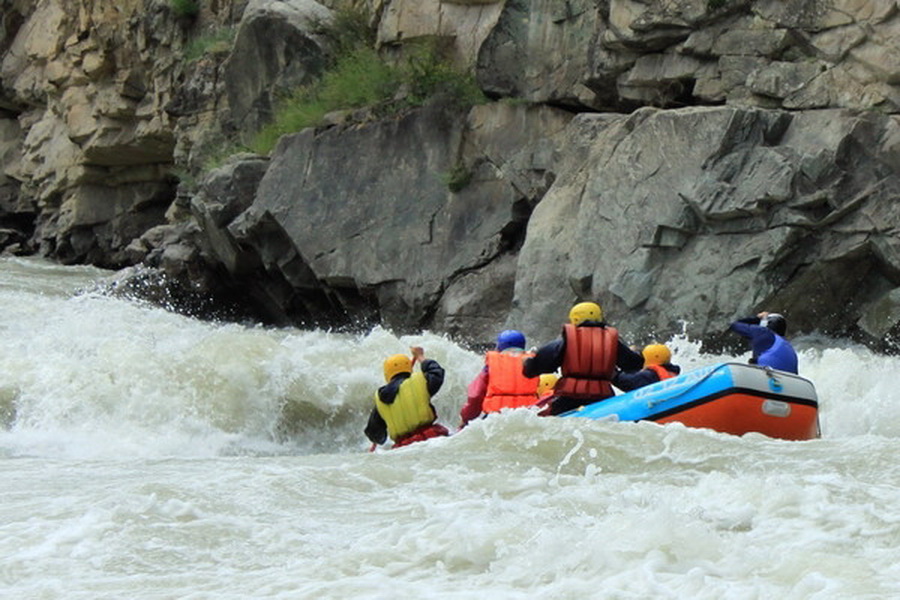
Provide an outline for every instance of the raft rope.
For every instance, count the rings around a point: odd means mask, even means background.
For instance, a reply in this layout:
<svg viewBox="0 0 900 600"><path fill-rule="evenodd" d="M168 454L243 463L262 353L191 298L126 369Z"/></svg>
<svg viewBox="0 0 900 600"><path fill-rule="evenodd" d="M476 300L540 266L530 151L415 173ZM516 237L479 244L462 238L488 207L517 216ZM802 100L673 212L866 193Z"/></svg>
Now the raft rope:
<svg viewBox="0 0 900 600"><path fill-rule="evenodd" d="M647 403L648 408L651 408L661 403L676 399L681 396L689 392L704 382L721 369L730 363L726 363L716 367L703 377L690 386L672 396L660 399L650 399Z"/></svg>

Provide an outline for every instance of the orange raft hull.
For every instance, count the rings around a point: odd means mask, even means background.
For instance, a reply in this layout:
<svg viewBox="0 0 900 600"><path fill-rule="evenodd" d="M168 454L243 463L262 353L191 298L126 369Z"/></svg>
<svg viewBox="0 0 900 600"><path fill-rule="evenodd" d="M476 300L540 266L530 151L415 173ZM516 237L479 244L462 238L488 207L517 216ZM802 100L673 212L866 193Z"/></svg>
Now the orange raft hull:
<svg viewBox="0 0 900 600"><path fill-rule="evenodd" d="M690 427L707 428L724 433L739 435L754 432L785 440L806 440L819 438L818 402L813 383L797 375L739 363L725 363L707 367L584 407L562 416L629 421L650 420L659 423L679 422Z"/></svg>

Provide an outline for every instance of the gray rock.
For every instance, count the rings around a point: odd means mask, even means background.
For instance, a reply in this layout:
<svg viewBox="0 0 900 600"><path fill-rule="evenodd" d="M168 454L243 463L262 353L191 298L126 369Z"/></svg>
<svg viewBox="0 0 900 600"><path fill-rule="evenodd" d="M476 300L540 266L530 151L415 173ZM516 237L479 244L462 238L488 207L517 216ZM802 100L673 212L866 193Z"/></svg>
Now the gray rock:
<svg viewBox="0 0 900 600"><path fill-rule="evenodd" d="M754 93L781 99L787 98L800 92L814 79L826 70L826 64L815 62L802 63L780 62L773 62L755 71L748 77L747 85Z"/></svg>
<svg viewBox="0 0 900 600"><path fill-rule="evenodd" d="M260 266L254 255L241 248L227 229L228 225L252 204L257 188L268 166L268 159L248 155L242 158L238 158L211 172L204 181L199 192L191 201L191 212L202 230L204 241L208 248L214 262L221 263L230 276L235 278L251 276L254 269Z"/></svg>
<svg viewBox="0 0 900 600"><path fill-rule="evenodd" d="M511 266L533 206L552 183L556 149L552 137L563 130L569 116L553 109L497 105L474 109L465 120L436 106L387 121L361 126L307 131L282 139L261 182L252 205L225 227L235 248L250 249L269 276L256 284L267 313L283 319L351 322L372 317L373 309L387 325L406 330L422 327L446 328L475 336L497 328L505 317L505 302L485 309L485 298L512 298ZM452 192L448 175L461 168L469 182ZM472 281L490 282L489 288L474 295ZM211 215L205 226L216 224Z"/></svg>
<svg viewBox="0 0 900 600"><path fill-rule="evenodd" d="M893 161L897 124L885 116L831 111L792 116L779 112L725 108L640 112L628 118L580 116L570 125L571 150L580 160L562 163L555 183L533 213L518 264L515 299L509 321L542 338L553 336L571 303L588 298L602 302L610 319L640 337L678 331L680 319L695 336L713 338L736 316L769 307L789 314L796 332L818 330L848 333L848 312L882 292L881 280L899 281L893 262L897 245L889 232L898 218L890 215L890 198L898 188L898 167ZM878 231L862 223L879 223Z"/></svg>
<svg viewBox="0 0 900 600"><path fill-rule="evenodd" d="M875 338L882 338L900 323L900 288L894 288L869 304L863 311L858 321L860 327L869 335Z"/></svg>
<svg viewBox="0 0 900 600"><path fill-rule="evenodd" d="M556 0L507 0L497 24L480 48L477 63L477 79L483 90L490 94L523 98L536 102L552 102L579 106L585 97L581 92L581 87L589 78L591 49L594 45L600 23L600 15L596 3L591 0L573 0L561 3Z"/></svg>
<svg viewBox="0 0 900 600"><path fill-rule="evenodd" d="M331 11L313 0L253 0L248 4L239 27L232 52L224 64L225 85L231 119L239 131L252 132L271 120L277 98L310 81L323 70L325 62L325 49L322 41L314 33L316 25L331 20Z"/></svg>

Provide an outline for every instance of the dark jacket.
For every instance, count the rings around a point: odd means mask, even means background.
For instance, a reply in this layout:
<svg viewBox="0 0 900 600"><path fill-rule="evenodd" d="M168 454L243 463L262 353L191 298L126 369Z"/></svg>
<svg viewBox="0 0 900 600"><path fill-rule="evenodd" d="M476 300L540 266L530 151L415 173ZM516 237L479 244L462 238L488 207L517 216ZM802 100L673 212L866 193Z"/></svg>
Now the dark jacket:
<svg viewBox="0 0 900 600"><path fill-rule="evenodd" d="M652 369L647 368L636 372L630 373L619 371L618 370L613 380L613 385L623 391L631 391L660 381L659 375ZM674 375L679 375L681 371L680 367L669 363L661 365L668 371Z"/></svg>
<svg viewBox="0 0 900 600"><path fill-rule="evenodd" d="M432 397L442 387L445 371L435 360L426 359L419 365L426 380L428 393ZM383 444L387 439L387 426L377 409L373 408L364 431L368 439L377 444ZM381 401L390 405L396 398L400 385L409 377L411 373L398 373L385 385L379 388L377 392ZM432 404L432 409L437 417Z"/></svg>
<svg viewBox="0 0 900 600"><path fill-rule="evenodd" d="M523 366L523 374L527 377L535 377L545 373L552 373L561 367L565 351L565 340L561 337L537 349L534 357L525 360ZM640 370L643 366L643 357L632 350L619 339L617 347L616 366L623 371L630 372ZM550 414L560 414L586 404L583 400L561 397L557 397L552 402ZM606 323L595 321L585 321L578 327L606 327Z"/></svg>
<svg viewBox="0 0 900 600"><path fill-rule="evenodd" d="M796 353L790 342L766 327L759 325L760 321L759 317L749 317L732 322L729 329L750 340L752 352L750 363L798 374L798 361Z"/></svg>

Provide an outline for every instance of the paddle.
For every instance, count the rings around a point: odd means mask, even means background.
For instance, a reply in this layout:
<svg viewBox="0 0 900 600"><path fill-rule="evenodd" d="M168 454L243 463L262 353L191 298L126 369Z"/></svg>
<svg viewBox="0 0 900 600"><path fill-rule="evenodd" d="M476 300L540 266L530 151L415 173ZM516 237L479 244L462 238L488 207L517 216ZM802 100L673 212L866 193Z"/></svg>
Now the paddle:
<svg viewBox="0 0 900 600"><path fill-rule="evenodd" d="M417 361L419 356L419 352L416 352L416 348L410 348L413 350L413 354L410 365L410 373L411 373ZM370 453L375 451L378 445L377 443L373 442L369 450Z"/></svg>

